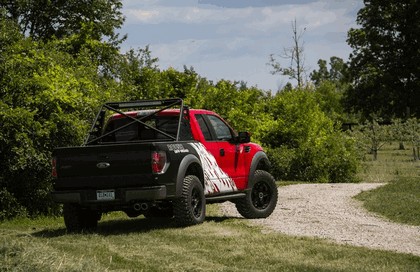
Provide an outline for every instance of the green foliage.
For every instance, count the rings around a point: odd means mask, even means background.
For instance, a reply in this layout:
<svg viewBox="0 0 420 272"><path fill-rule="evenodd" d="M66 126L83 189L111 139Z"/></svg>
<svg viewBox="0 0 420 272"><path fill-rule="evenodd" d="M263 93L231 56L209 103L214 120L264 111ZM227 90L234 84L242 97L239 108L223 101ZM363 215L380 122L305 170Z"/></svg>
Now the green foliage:
<svg viewBox="0 0 420 272"><path fill-rule="evenodd" d="M311 80L314 82L315 86L320 86L323 82L328 81L333 83L339 87L342 85L349 83L349 74L348 65L341 58L333 56L330 60L329 64L330 68L329 70L327 66L327 61L322 59L318 60L318 66L319 66L318 70L314 70L310 75Z"/></svg>
<svg viewBox="0 0 420 272"><path fill-rule="evenodd" d="M400 149L400 143L394 140L392 143L384 145L384 147L378 151L378 158L375 162L371 156L365 157L362 162L362 168L358 175L359 178L365 182L391 182L399 179L402 177L417 178L419 177L418 162L413 160L411 150L409 149Z"/></svg>
<svg viewBox="0 0 420 272"><path fill-rule="evenodd" d="M349 69L347 64L341 58L335 57L330 57L329 68L328 68L326 60L320 59L318 62L319 68L311 73L310 77L315 86L315 91L317 100L323 112L327 114L327 116L337 123L346 121L348 122L349 117L344 115L343 99L343 95L350 85L349 76Z"/></svg>
<svg viewBox="0 0 420 272"><path fill-rule="evenodd" d="M420 68L418 64L420 60L419 42L420 30L420 1L387 1L375 0L373 1L364 1L366 6L358 12L357 22L361 28L349 29L347 42L354 49L350 57L350 69L353 85L346 94L346 104L348 110L361 111L365 117L375 113L384 118L390 119L394 117L408 117L412 114L418 117L420 116L420 77Z"/></svg>
<svg viewBox="0 0 420 272"><path fill-rule="evenodd" d="M411 144L413 150L413 154L414 160L420 160L420 123L418 119L414 118L410 118L404 123L403 130L406 134L406 138L409 143Z"/></svg>
<svg viewBox="0 0 420 272"><path fill-rule="evenodd" d="M106 1L100 0L84 1L74 0L58 1L40 0L36 1L26 0L18 0L14 1L0 0L0 8L5 10L5 17L9 19L18 25L21 33L27 34L31 37L37 40L48 40L54 38L60 39L79 32L83 24L88 24L92 23L95 35L94 40L100 40L104 36L114 40L119 36L115 33L115 29L120 28L124 22L124 18L121 11L122 3L120 0L110 0Z"/></svg>
<svg viewBox="0 0 420 272"><path fill-rule="evenodd" d="M322 111L330 118L334 121L338 122L343 120L344 113L344 109L342 105L342 101L343 91L337 87L337 85L331 81L327 80L323 81L316 87L315 92L316 99Z"/></svg>
<svg viewBox="0 0 420 272"><path fill-rule="evenodd" d="M33 41L16 32L13 23L7 20L1 20L2 29L8 34L0 36L0 41L5 45L0 53L2 64L0 68L0 123L2 127L0 131L0 185L4 194L0 200L2 208L15 202L18 210L24 206L30 216L57 212L57 208L52 202L49 194L51 190L50 167L51 153L54 147L61 146L77 145L81 144L98 106L105 101L109 100L111 94L110 90L103 91L102 87L107 85L107 81L99 78L97 62L92 62L89 53L80 52L78 59L67 53L59 50L64 40L59 41L53 40L47 43ZM2 41L6 39L8 43Z"/></svg>
<svg viewBox="0 0 420 272"><path fill-rule="evenodd" d="M118 70L119 78L123 92L122 97L123 100L137 100L147 98L154 98L159 91L158 91L160 83L160 72L157 66L158 59L152 57L152 56L148 46L144 49L139 49L137 50L131 49L121 56L121 60L118 64Z"/></svg>
<svg viewBox="0 0 420 272"><path fill-rule="evenodd" d="M356 138L359 149L365 152L367 152L373 155L373 160L377 160L378 151L387 143L390 143L394 138L392 127L391 125L380 125L377 120L373 119L372 121L366 121L366 123L357 127L351 132L352 136Z"/></svg>
<svg viewBox="0 0 420 272"><path fill-rule="evenodd" d="M404 142L409 143L413 151L413 158L415 161L420 159L419 148L420 150L420 124L416 118L410 118L405 121L398 119L392 119L392 129L393 139L403 144Z"/></svg>
<svg viewBox="0 0 420 272"><path fill-rule="evenodd" d="M5 220L7 219L11 219L17 217L23 217L27 215L26 213L26 209L22 206L20 205L16 199L7 189L3 187L4 188L0 188L0 201L1 205L0 212L0 222Z"/></svg>
<svg viewBox="0 0 420 272"><path fill-rule="evenodd" d="M404 122L400 119L395 119L389 124L379 124L377 120L367 121L362 125L356 126L351 133L357 140L357 147L364 153L368 153L373 154L373 160L377 160L377 156L378 152L384 145L393 141L397 141L402 144L404 143L409 143L413 151L413 156L414 160L419 160L420 132L420 126L417 118L410 118Z"/></svg>
<svg viewBox="0 0 420 272"><path fill-rule="evenodd" d="M101 0L83 1L74 0L60 1L38 0L40 1L24 0L11 1L5 0L0 0L0 11L2 20L13 22L19 32L24 35L29 37L33 40L47 42L54 41L59 50L67 52L76 57L82 54L89 57L91 61L98 64L98 68L103 75L113 77L117 76L114 70L117 60L119 46L126 37L120 38L118 33L115 30L121 27L124 21L123 13L121 12L122 4L121 0L113 0L105 1Z"/></svg>
<svg viewBox="0 0 420 272"><path fill-rule="evenodd" d="M263 124L264 128L261 140L264 145L269 147L268 153L272 159L273 172L276 177L285 180L295 180L329 182L345 182L354 181L359 165L357 153L352 139L335 129L333 121L321 110L317 102L315 93L303 90L294 90L277 94L270 103L270 112L273 118L271 122Z"/></svg>
<svg viewBox="0 0 420 272"><path fill-rule="evenodd" d="M284 145L288 147L295 148L306 143L315 145L319 145L327 135L333 131L333 123L320 109L316 101L314 93L309 91L296 89L291 91L278 93L269 103L269 111L273 120L273 124L268 124L265 135L262 138L262 143L270 147Z"/></svg>
<svg viewBox="0 0 420 272"><path fill-rule="evenodd" d="M261 105L267 99L268 95L264 92L254 87L248 88L238 82L233 82L226 80L221 80L215 84L200 82L195 90L186 97L186 101L195 101L193 107L207 109L215 111L225 119L238 131L250 131L255 132L258 125L264 118L264 113L261 109Z"/></svg>

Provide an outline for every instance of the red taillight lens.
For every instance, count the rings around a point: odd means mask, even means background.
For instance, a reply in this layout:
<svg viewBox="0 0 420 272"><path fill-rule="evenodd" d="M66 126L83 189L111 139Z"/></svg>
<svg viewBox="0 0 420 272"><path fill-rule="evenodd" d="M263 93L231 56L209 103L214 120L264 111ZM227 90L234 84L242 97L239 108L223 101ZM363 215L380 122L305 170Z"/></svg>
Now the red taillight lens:
<svg viewBox="0 0 420 272"><path fill-rule="evenodd" d="M163 172L167 161L166 154L164 151L155 151L153 152L152 153L152 169L153 173L161 173Z"/></svg>
<svg viewBox="0 0 420 272"><path fill-rule="evenodd" d="M56 178L57 177L56 158L54 158L56 157L52 158L52 177Z"/></svg>

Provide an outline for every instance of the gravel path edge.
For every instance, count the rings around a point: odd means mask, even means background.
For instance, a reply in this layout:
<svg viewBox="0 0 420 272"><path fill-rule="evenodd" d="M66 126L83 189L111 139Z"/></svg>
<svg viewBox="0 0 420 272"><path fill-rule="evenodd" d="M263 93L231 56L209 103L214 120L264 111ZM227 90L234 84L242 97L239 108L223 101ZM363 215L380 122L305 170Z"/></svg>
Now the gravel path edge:
<svg viewBox="0 0 420 272"><path fill-rule="evenodd" d="M276 208L269 218L249 220L253 224L263 225L267 229L294 236L302 236L323 238L341 244L346 244L415 255L420 256L420 227L392 222L378 215L369 212L362 207L362 203L352 197L363 191L371 190L386 184L384 183L373 183L343 184L338 183L334 184L301 184L279 187L279 200ZM223 216L241 217L232 203L228 202L221 204Z"/></svg>

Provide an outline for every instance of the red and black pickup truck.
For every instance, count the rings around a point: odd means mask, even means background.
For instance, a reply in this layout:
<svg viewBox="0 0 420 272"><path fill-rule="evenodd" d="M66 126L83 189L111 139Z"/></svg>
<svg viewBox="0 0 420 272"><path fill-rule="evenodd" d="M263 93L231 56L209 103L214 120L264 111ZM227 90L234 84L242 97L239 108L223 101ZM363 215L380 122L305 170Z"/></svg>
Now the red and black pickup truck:
<svg viewBox="0 0 420 272"><path fill-rule="evenodd" d="M142 214L146 217L172 217L180 225L189 225L198 224L204 221L206 204L227 201L234 202L240 214L246 218L261 218L268 217L276 206L278 195L274 179L269 172L269 160L260 146L250 142L250 134L246 132L237 133L216 113L206 110L190 109L184 104L182 99L165 99L107 103L102 106L83 145L79 147L65 147L55 149L53 153L52 172L54 178L52 195L55 202L63 204L64 221L68 231L76 231L95 228L103 213L110 211L123 211L131 218Z"/></svg>

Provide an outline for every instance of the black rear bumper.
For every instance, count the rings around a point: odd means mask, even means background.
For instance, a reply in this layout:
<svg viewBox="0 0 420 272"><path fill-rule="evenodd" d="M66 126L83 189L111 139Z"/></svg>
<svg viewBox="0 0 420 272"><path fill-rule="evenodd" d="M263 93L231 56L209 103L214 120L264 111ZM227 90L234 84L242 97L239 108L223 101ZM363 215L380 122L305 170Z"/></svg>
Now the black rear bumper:
<svg viewBox="0 0 420 272"><path fill-rule="evenodd" d="M167 191L166 186L162 185L158 186L153 186L137 188L119 188L114 190L115 194L115 198L110 200L97 200L97 190L92 189L76 190L55 191L51 193L53 200L58 203L71 203L83 205L105 205L109 206L116 205L122 205L142 201L148 201L163 200L167 198Z"/></svg>

